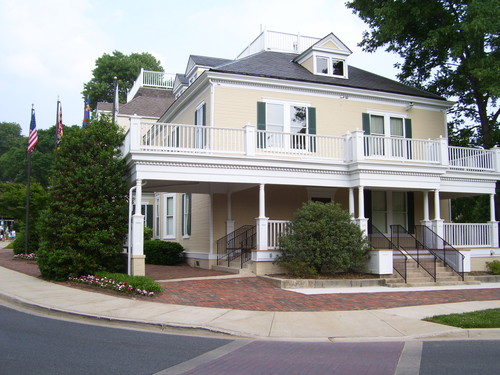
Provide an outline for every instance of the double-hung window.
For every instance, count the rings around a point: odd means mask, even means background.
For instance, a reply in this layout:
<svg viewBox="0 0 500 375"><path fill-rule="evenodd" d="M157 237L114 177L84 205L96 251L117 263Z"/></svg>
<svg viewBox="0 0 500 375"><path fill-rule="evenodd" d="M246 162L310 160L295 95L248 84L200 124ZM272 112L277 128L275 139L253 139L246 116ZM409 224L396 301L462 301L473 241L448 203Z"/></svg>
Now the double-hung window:
<svg viewBox="0 0 500 375"><path fill-rule="evenodd" d="M164 231L163 231L165 239L171 239L175 238L175 194L167 193L169 194L164 194L164 215L165 220L164 225Z"/></svg>
<svg viewBox="0 0 500 375"><path fill-rule="evenodd" d="M411 158L411 145L408 139L412 137L411 120L402 115L375 112L373 113L363 113L363 129L366 135L371 135L365 141L365 151L368 157L375 155L392 158Z"/></svg>
<svg viewBox="0 0 500 375"><path fill-rule="evenodd" d="M182 233L183 237L189 237L191 234L191 227L192 195L189 193L187 193L182 195Z"/></svg>
<svg viewBox="0 0 500 375"><path fill-rule="evenodd" d="M156 239L159 239L161 234L160 221L160 197L161 196L157 195L155 197L155 214L154 231L154 235Z"/></svg>
<svg viewBox="0 0 500 375"><path fill-rule="evenodd" d="M195 133L195 148L202 149L206 148L207 144L206 116L206 103L202 103L195 109L195 126L196 124Z"/></svg>
<svg viewBox="0 0 500 375"><path fill-rule="evenodd" d="M315 151L315 144L313 135L316 134L316 122L315 109L305 104L273 101L267 102L258 102L258 130L266 131L265 135L260 133L258 140L258 146L261 148L276 149Z"/></svg>

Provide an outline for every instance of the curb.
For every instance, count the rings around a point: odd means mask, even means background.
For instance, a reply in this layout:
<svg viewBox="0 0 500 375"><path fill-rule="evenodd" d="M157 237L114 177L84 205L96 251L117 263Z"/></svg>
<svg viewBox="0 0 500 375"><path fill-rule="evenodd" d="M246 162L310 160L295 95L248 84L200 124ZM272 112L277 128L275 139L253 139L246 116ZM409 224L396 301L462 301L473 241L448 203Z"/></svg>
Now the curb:
<svg viewBox="0 0 500 375"><path fill-rule="evenodd" d="M362 287L385 286L386 282L384 278L376 279L300 279L285 279L267 276L258 276L259 278L272 284L272 285L282 289L318 288L333 288L356 287Z"/></svg>
<svg viewBox="0 0 500 375"><path fill-rule="evenodd" d="M147 321L134 320L119 318L108 317L59 309L38 304L23 300L0 292L0 300L4 302L11 307L15 307L52 317L60 317L67 318L71 320L80 320L86 323L104 323L119 327L125 328L142 329L152 331L159 331L163 333L203 336L216 336L222 338L243 339L248 337L236 332L226 331L203 326L191 326L179 324L167 323L159 323Z"/></svg>

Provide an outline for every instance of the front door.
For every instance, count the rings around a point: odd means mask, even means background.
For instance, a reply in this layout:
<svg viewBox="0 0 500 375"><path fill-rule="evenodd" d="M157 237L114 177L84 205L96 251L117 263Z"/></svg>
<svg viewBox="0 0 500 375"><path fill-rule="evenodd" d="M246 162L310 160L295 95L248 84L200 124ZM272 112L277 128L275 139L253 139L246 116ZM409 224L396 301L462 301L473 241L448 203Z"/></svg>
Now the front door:
<svg viewBox="0 0 500 375"><path fill-rule="evenodd" d="M390 225L400 225L404 228L408 229L408 201L406 192L390 191L379 191L375 190L371 192L371 216L372 224L383 233L390 236Z"/></svg>

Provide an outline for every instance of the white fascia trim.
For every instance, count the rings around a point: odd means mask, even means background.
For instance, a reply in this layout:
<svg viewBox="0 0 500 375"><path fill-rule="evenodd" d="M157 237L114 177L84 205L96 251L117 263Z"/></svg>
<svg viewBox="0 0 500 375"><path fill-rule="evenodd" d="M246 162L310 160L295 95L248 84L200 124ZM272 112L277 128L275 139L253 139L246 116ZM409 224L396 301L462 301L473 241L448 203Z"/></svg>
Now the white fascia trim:
<svg viewBox="0 0 500 375"><path fill-rule="evenodd" d="M158 121L162 123L169 123L168 119L181 115L185 111L187 106L193 101L195 101L209 89L211 85L206 73L203 73L195 82L184 91L180 97L176 100L162 116Z"/></svg>
<svg viewBox="0 0 500 375"><path fill-rule="evenodd" d="M212 72L208 72L208 76L217 84L247 84L249 87L254 86L265 86L277 89L282 89L302 91L306 90L319 95L338 96L347 96L351 99L363 101L369 101L369 99L375 99L389 101L393 103L398 102L402 105L406 106L410 102L414 103L414 108L416 108L417 104L425 107L429 106L433 107L437 110L446 110L453 106L455 102L420 97L403 94L391 93L365 89L349 88L351 87L329 85L325 84L282 80L274 78L253 77L241 75Z"/></svg>

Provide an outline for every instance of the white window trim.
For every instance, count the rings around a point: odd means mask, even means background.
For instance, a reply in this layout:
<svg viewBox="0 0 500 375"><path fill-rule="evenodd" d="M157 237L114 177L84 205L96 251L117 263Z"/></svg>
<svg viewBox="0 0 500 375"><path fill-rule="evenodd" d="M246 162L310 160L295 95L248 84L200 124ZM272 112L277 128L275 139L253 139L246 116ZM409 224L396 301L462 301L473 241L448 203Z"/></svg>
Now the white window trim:
<svg viewBox="0 0 500 375"><path fill-rule="evenodd" d="M176 194L174 193L167 193L163 194L163 216L164 220L163 229L163 239L175 239L176 237ZM168 202L167 204L168 198L172 198L173 200L173 212L170 216L172 217L173 221L173 226L172 231L173 233L169 235L168 233L167 224L168 226L167 214Z"/></svg>

